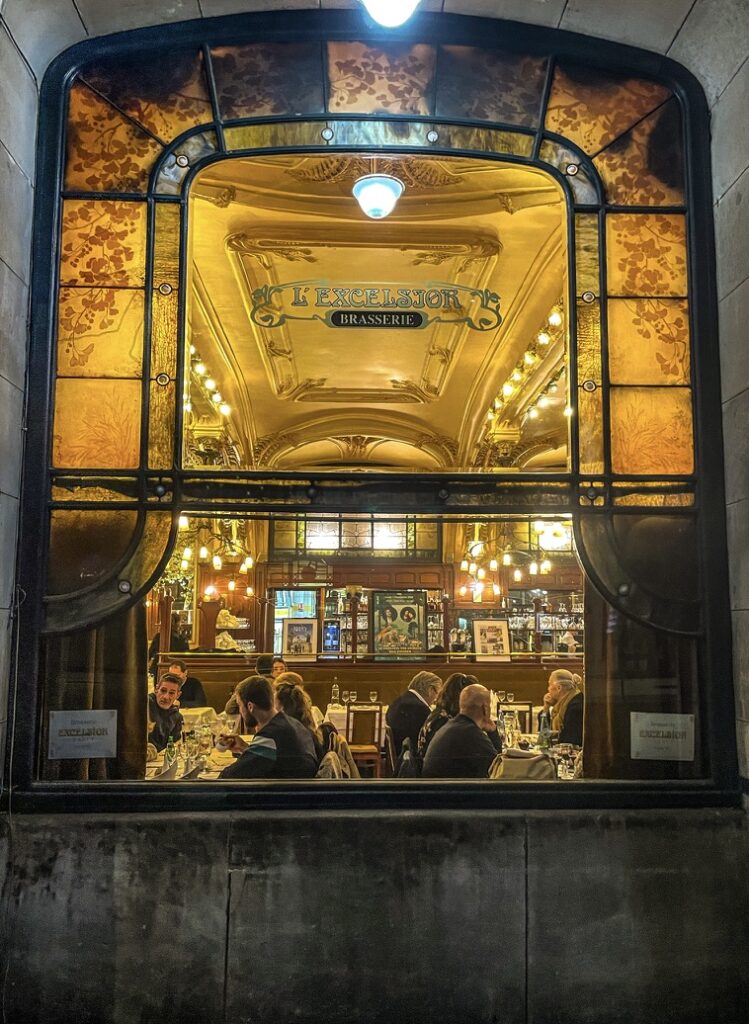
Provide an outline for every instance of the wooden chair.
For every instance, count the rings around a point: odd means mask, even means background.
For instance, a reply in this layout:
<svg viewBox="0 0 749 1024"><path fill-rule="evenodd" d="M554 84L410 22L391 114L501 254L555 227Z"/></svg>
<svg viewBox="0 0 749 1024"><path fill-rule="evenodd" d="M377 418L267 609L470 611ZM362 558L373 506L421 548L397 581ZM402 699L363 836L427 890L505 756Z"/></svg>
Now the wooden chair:
<svg viewBox="0 0 749 1024"><path fill-rule="evenodd" d="M390 726L385 723L385 744L384 742L386 776L392 778L396 777L398 755L397 754L393 732Z"/></svg>
<svg viewBox="0 0 749 1024"><path fill-rule="evenodd" d="M381 761L383 704L356 705L348 703L346 719L346 739L357 767L372 767L374 778L381 778Z"/></svg>
<svg viewBox="0 0 749 1024"><path fill-rule="evenodd" d="M533 703L520 701L511 703L504 702L501 707L503 712L514 712L517 718L521 733L529 734L537 731L533 722Z"/></svg>

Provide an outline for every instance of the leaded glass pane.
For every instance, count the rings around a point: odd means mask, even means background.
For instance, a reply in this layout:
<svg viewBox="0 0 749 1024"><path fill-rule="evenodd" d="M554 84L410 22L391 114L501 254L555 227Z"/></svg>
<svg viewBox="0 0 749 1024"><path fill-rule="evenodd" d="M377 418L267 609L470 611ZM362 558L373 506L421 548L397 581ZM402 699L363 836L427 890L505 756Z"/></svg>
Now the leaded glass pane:
<svg viewBox="0 0 749 1024"><path fill-rule="evenodd" d="M65 188L86 191L121 192L145 192L151 168L162 151L161 145L81 83L75 83L70 91L67 137L67 161L65 177Z"/></svg>
<svg viewBox="0 0 749 1024"><path fill-rule="evenodd" d="M423 44L392 46L387 49L362 42L331 42L327 46L329 85L328 107L331 113L406 114L426 116L433 114L431 100L436 52L434 47Z"/></svg>
<svg viewBox="0 0 749 1024"><path fill-rule="evenodd" d="M681 296L687 293L686 225L684 216L676 214L611 214L606 218L607 236L608 289L610 295L631 296Z"/></svg>
<svg viewBox="0 0 749 1024"><path fill-rule="evenodd" d="M374 525L374 548L381 550L406 550L407 542L407 527L405 523L382 522L376 521Z"/></svg>
<svg viewBox="0 0 749 1024"><path fill-rule="evenodd" d="M139 464L141 385L139 381L127 380L96 380L59 378L56 387L53 444L53 466L60 468L80 467L91 468L136 468Z"/></svg>
<svg viewBox="0 0 749 1024"><path fill-rule="evenodd" d="M691 392L688 388L677 387L621 388L612 388L610 396L612 470L617 473L680 475L692 474L694 467Z"/></svg>
<svg viewBox="0 0 749 1024"><path fill-rule="evenodd" d="M58 323L57 372L60 377L139 377L142 371L144 318L144 297L143 292L127 289L87 288L62 288L59 293Z"/></svg>
<svg viewBox="0 0 749 1024"><path fill-rule="evenodd" d="M580 465L580 472L591 474L603 472L603 431L602 408L602 393L600 387L593 392L589 392L579 389L577 398Z"/></svg>
<svg viewBox="0 0 749 1024"><path fill-rule="evenodd" d="M622 205L681 205L685 202L682 132L679 108L676 99L672 99L613 143L597 157L594 162L604 182L608 203Z"/></svg>
<svg viewBox="0 0 749 1024"><path fill-rule="evenodd" d="M153 262L153 285L158 289L166 285L176 289L179 281L180 232L181 212L178 204L171 202L159 202L155 208L154 249Z"/></svg>
<svg viewBox="0 0 749 1024"><path fill-rule="evenodd" d="M608 325L609 374L612 384L688 384L690 380L690 354L688 309L686 300L657 298L610 300L608 304Z"/></svg>
<svg viewBox="0 0 749 1024"><path fill-rule="evenodd" d="M149 387L150 404L149 409L149 428L148 459L150 468L161 469L172 467L173 459L175 423L175 384L173 380L165 384L152 380Z"/></svg>
<svg viewBox="0 0 749 1024"><path fill-rule="evenodd" d="M198 52L170 52L168 60L148 58L139 53L134 56L108 60L88 67L82 73L82 78L117 107L166 143L183 132L213 119L204 73L202 54Z"/></svg>
<svg viewBox="0 0 749 1024"><path fill-rule="evenodd" d="M356 521L348 521L344 520L342 524L342 538L341 547L344 549L368 549L372 547L372 523L368 518L366 522Z"/></svg>
<svg viewBox="0 0 749 1024"><path fill-rule="evenodd" d="M598 297L600 289L599 223L597 214L576 214L575 219L575 260L576 292L578 296L588 292Z"/></svg>
<svg viewBox="0 0 749 1024"><path fill-rule="evenodd" d="M108 200L71 200L64 200L60 263L60 283L78 285L143 286L145 273L146 204Z"/></svg>
<svg viewBox="0 0 749 1024"><path fill-rule="evenodd" d="M600 305L597 301L593 303L577 302L577 373L578 385L582 386L585 382L591 382L600 385L602 379L601 360L601 336Z"/></svg>
<svg viewBox="0 0 749 1024"><path fill-rule="evenodd" d="M155 187L157 193L179 195L185 179L193 165L215 152L217 148L216 137L214 131L206 131L183 139L175 150L166 158L158 176Z"/></svg>
<svg viewBox="0 0 749 1024"><path fill-rule="evenodd" d="M306 530L305 547L309 550L336 550L340 547L339 528L339 523L337 518L328 520L306 522Z"/></svg>
<svg viewBox="0 0 749 1024"><path fill-rule="evenodd" d="M322 112L324 104L320 44L316 43L263 43L237 47L221 47L212 51L212 60L221 116L225 119Z"/></svg>
<svg viewBox="0 0 749 1024"><path fill-rule="evenodd" d="M557 65L547 109L546 129L568 138L587 153L593 155L607 146L667 99L671 94L668 88L655 82L607 73L577 65Z"/></svg>
<svg viewBox="0 0 749 1024"><path fill-rule="evenodd" d="M178 325L178 292L174 291L164 295L156 288L152 297L151 362L151 376L153 380L161 374L165 373L172 379L176 377Z"/></svg>
<svg viewBox="0 0 749 1024"><path fill-rule="evenodd" d="M546 71L546 59L501 51L461 46L446 46L440 49L436 104L436 116L502 122L532 127L537 124Z"/></svg>
<svg viewBox="0 0 749 1024"><path fill-rule="evenodd" d="M540 150L540 159L561 171L571 190L575 204L595 204L598 200L598 195L596 187L581 161L578 153L554 141L544 141Z"/></svg>
<svg viewBox="0 0 749 1024"><path fill-rule="evenodd" d="M51 513L48 588L48 594L67 594L88 588L112 570L119 560L123 558L133 537L138 515L137 511L88 509L84 510L55 510Z"/></svg>

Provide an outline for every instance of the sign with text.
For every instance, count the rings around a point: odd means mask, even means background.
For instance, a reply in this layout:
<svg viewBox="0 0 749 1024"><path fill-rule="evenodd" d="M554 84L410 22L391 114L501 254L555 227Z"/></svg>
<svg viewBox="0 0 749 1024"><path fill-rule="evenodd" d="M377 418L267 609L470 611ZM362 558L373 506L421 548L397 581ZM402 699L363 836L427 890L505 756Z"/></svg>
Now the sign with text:
<svg viewBox="0 0 749 1024"><path fill-rule="evenodd" d="M694 715L683 714L630 712L631 741L631 758L641 760L693 761L695 754Z"/></svg>
<svg viewBox="0 0 749 1024"><path fill-rule="evenodd" d="M436 323L464 324L471 329L483 332L496 329L501 324L500 299L496 292L440 282L430 282L421 287L394 285L349 284L335 285L320 280L308 280L279 285L267 285L252 291L251 319L262 328L275 328L294 320L315 320L332 327L410 329L420 329Z"/></svg>
<svg viewBox="0 0 749 1024"><path fill-rule="evenodd" d="M80 711L53 711L49 713L49 759L113 758L117 756L117 710L82 710Z"/></svg>

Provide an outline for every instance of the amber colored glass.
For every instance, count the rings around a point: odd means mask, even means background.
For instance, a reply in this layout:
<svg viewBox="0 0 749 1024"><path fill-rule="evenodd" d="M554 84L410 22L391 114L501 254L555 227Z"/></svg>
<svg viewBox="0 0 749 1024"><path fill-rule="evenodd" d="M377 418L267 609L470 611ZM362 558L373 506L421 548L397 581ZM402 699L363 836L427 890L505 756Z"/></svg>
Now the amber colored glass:
<svg viewBox="0 0 749 1024"><path fill-rule="evenodd" d="M176 378L177 366L178 323L178 291L173 291L165 295L155 289L152 298L151 359L150 375L152 379L165 373L172 379Z"/></svg>
<svg viewBox="0 0 749 1024"><path fill-rule="evenodd" d="M571 190L574 202L578 204L596 204L598 200L598 193L595 185L579 154L555 141L544 141L539 152L540 159L560 171Z"/></svg>
<svg viewBox="0 0 749 1024"><path fill-rule="evenodd" d="M293 520L278 520L272 522L273 540L273 545L274 549L288 551L292 551L296 550L296 529L297 523Z"/></svg>
<svg viewBox="0 0 749 1024"><path fill-rule="evenodd" d="M171 51L167 60L161 56L157 59L145 58L142 53L104 60L83 70L82 78L117 107L160 139L167 142L189 129L213 120L201 53Z"/></svg>
<svg viewBox="0 0 749 1024"><path fill-rule="evenodd" d="M591 393L579 389L577 396L579 447L579 464L581 473L590 474L602 473L604 468L603 451L602 393L600 387Z"/></svg>
<svg viewBox="0 0 749 1024"><path fill-rule="evenodd" d="M598 216L594 214L576 214L575 219L575 263L576 293L579 297L586 292L590 292L600 298L600 274L599 229Z"/></svg>
<svg viewBox="0 0 749 1024"><path fill-rule="evenodd" d="M597 301L589 304L582 302L577 302L577 374L578 384L582 385L585 381L592 381L599 385L602 379L601 358L601 335L600 306Z"/></svg>
<svg viewBox="0 0 749 1024"><path fill-rule="evenodd" d="M174 438L175 430L175 381L162 385L152 380L150 386L148 457L149 469L167 469L173 465Z"/></svg>
<svg viewBox="0 0 749 1024"><path fill-rule="evenodd" d="M684 215L647 213L643 214L609 214L606 219L607 241L608 290L610 295L627 296L682 296L687 294L687 264Z"/></svg>
<svg viewBox="0 0 749 1024"><path fill-rule="evenodd" d="M119 502L136 499L139 495L139 484L136 475L117 477L83 477L78 473L53 473L52 500L59 503L70 502Z"/></svg>
<svg viewBox="0 0 749 1024"><path fill-rule="evenodd" d="M680 299L655 298L651 299L613 299L608 302L608 344L610 381L614 384L688 384L690 380L690 333L687 301Z"/></svg>
<svg viewBox="0 0 749 1024"><path fill-rule="evenodd" d="M70 89L67 134L67 158L64 187L84 191L121 192L146 192L150 170L163 150L162 146L83 84L76 82Z"/></svg>
<svg viewBox="0 0 749 1024"><path fill-rule="evenodd" d="M157 289L167 286L173 289L179 284L180 254L180 235L181 213L180 206L174 202L158 202L155 207L154 246L153 261L153 286Z"/></svg>
<svg viewBox="0 0 749 1024"><path fill-rule="evenodd" d="M438 528L436 523L431 523L417 522L415 525L415 546L418 551L432 551L437 552L438 546Z"/></svg>
<svg viewBox="0 0 749 1024"><path fill-rule="evenodd" d="M139 464L141 382L131 380L100 380L59 378L56 387L53 444L53 466L60 468L136 468Z"/></svg>
<svg viewBox="0 0 749 1024"><path fill-rule="evenodd" d="M138 517L137 511L87 509L83 510L53 510L51 514L48 578L48 593L53 595L73 593L88 588L111 571L124 556L133 537Z"/></svg>
<svg viewBox="0 0 749 1024"><path fill-rule="evenodd" d="M624 495L614 495L613 504L617 506L634 507L692 507L694 503L694 495L689 493L677 493L673 494L661 493L634 492Z"/></svg>
<svg viewBox="0 0 749 1024"><path fill-rule="evenodd" d="M684 162L680 111L676 99L671 99L610 145L594 159L594 163L604 183L607 199L611 204L652 206L679 205L685 202L684 183Z"/></svg>
<svg viewBox="0 0 749 1024"><path fill-rule="evenodd" d="M318 145L324 149L324 142L321 135L324 125L309 122L301 123L269 123L225 128L224 135L227 150L232 151L238 150L271 148L301 145Z"/></svg>
<svg viewBox="0 0 749 1024"><path fill-rule="evenodd" d="M142 291L130 289L84 288L62 288L59 293L58 318L57 373L63 377L140 377L142 369L144 324L144 296Z"/></svg>
<svg viewBox="0 0 749 1024"><path fill-rule="evenodd" d="M612 468L615 473L679 475L691 474L694 468L691 393L689 388L679 387L619 388L611 388L610 401Z"/></svg>
<svg viewBox="0 0 749 1024"><path fill-rule="evenodd" d="M210 130L193 135L181 140L173 151L171 151L162 164L154 186L157 193L165 195L177 195L181 193L184 182L192 167L200 161L216 152L217 146L215 131Z"/></svg>
<svg viewBox="0 0 749 1024"><path fill-rule="evenodd" d="M387 49L362 42L347 42L330 41L327 47L329 86L328 108L331 113L404 114L427 116L432 114L432 84L434 73L436 52L433 47L423 44L391 46Z"/></svg>
<svg viewBox="0 0 749 1024"><path fill-rule="evenodd" d="M222 47L212 50L212 61L220 111L223 119L291 114L311 114L323 112L324 106L321 43L261 43L235 47Z"/></svg>
<svg viewBox="0 0 749 1024"><path fill-rule="evenodd" d="M669 88L654 82L617 75L590 68L568 64L557 66L548 103L545 128L567 138L589 154L594 155L611 143L671 96Z"/></svg>
<svg viewBox="0 0 749 1024"><path fill-rule="evenodd" d="M69 199L64 201L60 261L60 283L75 285L143 286L145 272L146 204L114 200L77 200Z"/></svg>
<svg viewBox="0 0 749 1024"><path fill-rule="evenodd" d="M534 127L538 121L546 71L546 59L501 51L462 46L445 46L440 49L435 116L501 122Z"/></svg>

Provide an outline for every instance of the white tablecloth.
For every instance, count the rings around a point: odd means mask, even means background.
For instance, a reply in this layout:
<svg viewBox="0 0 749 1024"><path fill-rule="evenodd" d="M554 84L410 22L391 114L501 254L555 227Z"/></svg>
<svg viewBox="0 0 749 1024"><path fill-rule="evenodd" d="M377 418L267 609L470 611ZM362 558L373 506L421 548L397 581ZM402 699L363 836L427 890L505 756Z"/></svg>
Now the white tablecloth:
<svg viewBox="0 0 749 1024"><path fill-rule="evenodd" d="M340 735L345 737L347 711L345 705L329 705L326 710L325 720L334 725ZM384 740L384 717L387 711L388 706L383 704L382 709L383 720L381 734ZM357 702L356 708L371 708L375 706L364 703Z"/></svg>

